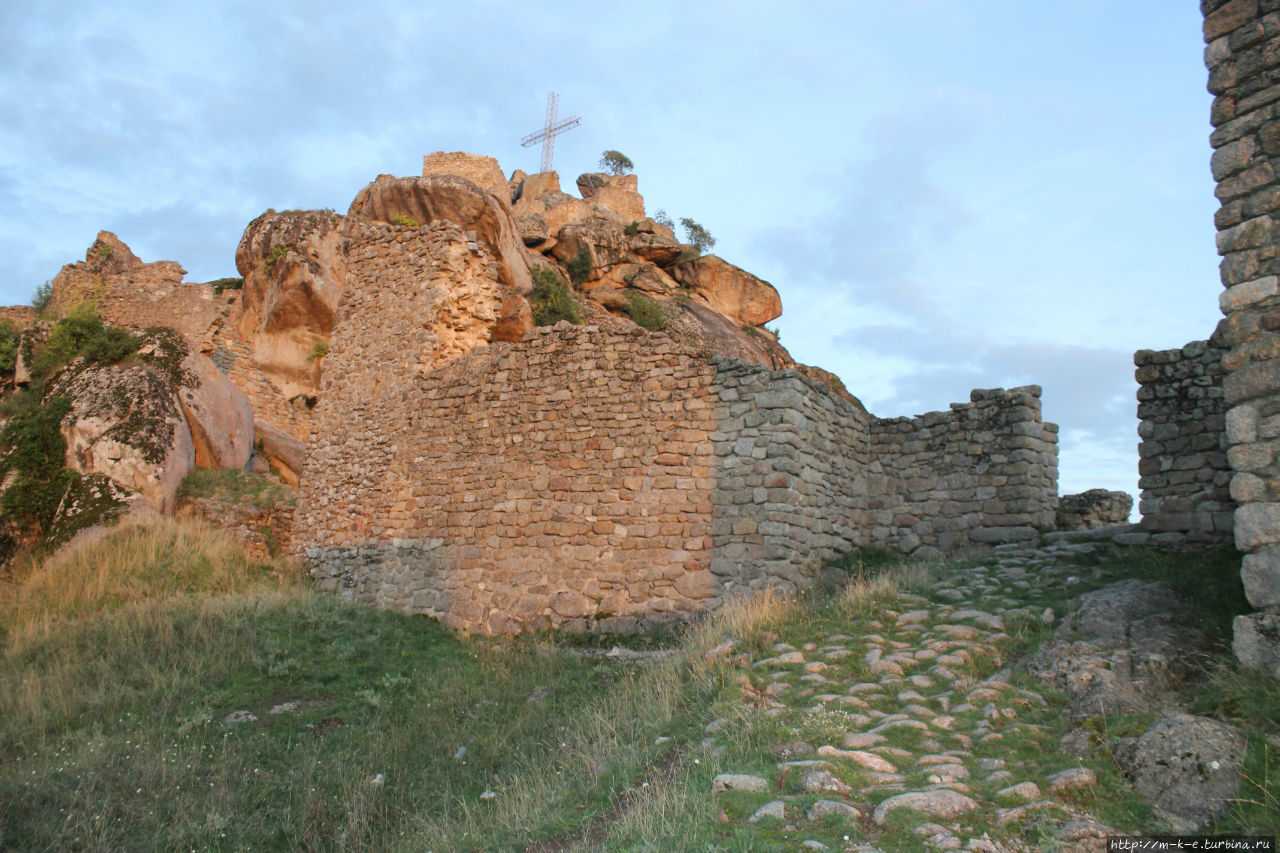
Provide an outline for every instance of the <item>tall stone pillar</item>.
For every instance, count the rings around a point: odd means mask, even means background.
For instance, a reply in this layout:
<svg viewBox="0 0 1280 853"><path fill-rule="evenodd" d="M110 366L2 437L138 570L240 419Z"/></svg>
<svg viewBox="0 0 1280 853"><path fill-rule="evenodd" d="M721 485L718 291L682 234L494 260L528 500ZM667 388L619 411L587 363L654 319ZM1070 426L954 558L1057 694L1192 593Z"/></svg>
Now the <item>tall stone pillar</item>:
<svg viewBox="0 0 1280 853"><path fill-rule="evenodd" d="M1221 207L1215 216L1218 252L1222 255L1220 307L1226 316L1221 328L1226 347L1224 391L1232 496L1239 504L1234 519L1235 544L1244 554L1242 576L1247 597L1256 612L1236 618L1234 648L1241 663L1269 671L1280 679L1280 251L1280 25L1280 0L1201 0L1210 91L1214 96L1211 117L1212 170Z"/></svg>

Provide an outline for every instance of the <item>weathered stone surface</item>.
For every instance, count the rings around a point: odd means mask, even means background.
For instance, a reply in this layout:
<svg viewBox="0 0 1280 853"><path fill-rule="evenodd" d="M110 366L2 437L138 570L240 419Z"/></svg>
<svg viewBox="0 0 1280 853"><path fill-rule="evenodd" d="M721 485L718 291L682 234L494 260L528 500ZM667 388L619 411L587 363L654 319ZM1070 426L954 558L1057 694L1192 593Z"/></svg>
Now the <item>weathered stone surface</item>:
<svg viewBox="0 0 1280 853"><path fill-rule="evenodd" d="M707 255L688 263L677 264L671 272L674 278L717 311L736 323L760 326L780 316L782 312L781 300L776 290L768 283L713 255Z"/></svg>
<svg viewBox="0 0 1280 853"><path fill-rule="evenodd" d="M1280 609L1241 615L1236 617L1233 624L1234 639L1232 649L1236 658L1243 666L1270 674L1273 678L1280 679Z"/></svg>
<svg viewBox="0 0 1280 853"><path fill-rule="evenodd" d="M1121 745L1117 752L1117 758L1133 782L1134 789L1184 831L1202 831L1210 827L1213 819L1230 808L1238 792L1246 741L1244 735L1232 726L1212 719L1184 714L1174 714L1157 719L1144 734Z"/></svg>
<svg viewBox="0 0 1280 853"><path fill-rule="evenodd" d="M1092 489L1079 494L1061 496L1056 517L1056 527L1061 530L1081 530L1113 525L1127 522L1132 508L1133 498L1127 492Z"/></svg>
<svg viewBox="0 0 1280 853"><path fill-rule="evenodd" d="M252 349L254 364L267 375L286 399L302 394L315 394L320 388L321 359L315 354L324 350L332 331L346 276L346 261L344 250L343 218L328 212L309 211L283 214L267 213L255 219L247 227L236 250L236 267L244 278L238 331Z"/></svg>
<svg viewBox="0 0 1280 853"><path fill-rule="evenodd" d="M509 204L466 178L453 175L399 178L383 175L358 192L349 209L347 216L395 224L397 217L408 217L424 227L435 220L449 222L468 233L474 232L474 238L498 263L498 281L521 295L527 294L532 288L519 229Z"/></svg>
<svg viewBox="0 0 1280 853"><path fill-rule="evenodd" d="M260 449L261 454L266 460L270 470L288 485L295 486L299 484L306 461L307 447L303 441L285 433L266 422L256 421L254 425L255 442Z"/></svg>
<svg viewBox="0 0 1280 853"><path fill-rule="evenodd" d="M422 176L441 175L449 175L461 177L476 183L498 198L510 201L510 187L497 160L492 157L462 152L435 152L424 156L423 163Z"/></svg>
<svg viewBox="0 0 1280 853"><path fill-rule="evenodd" d="M931 791L909 792L893 796L880 803L873 812L872 818L876 825L884 825L888 815L895 810L908 809L941 818L953 818L965 814L978 808L978 804L972 799L956 791L945 789L936 789Z"/></svg>
<svg viewBox="0 0 1280 853"><path fill-rule="evenodd" d="M183 360L181 368L190 381L181 386L179 395L183 413L192 438L195 467L244 470L253 454L254 436L253 413L248 397L219 371L209 358L193 351Z"/></svg>
<svg viewBox="0 0 1280 853"><path fill-rule="evenodd" d="M769 783L762 777L746 774L721 773L712 779L711 791L713 795L728 790L739 790L753 792L763 792L769 790Z"/></svg>
<svg viewBox="0 0 1280 853"><path fill-rule="evenodd" d="M66 466L83 474L101 474L129 490L140 493L149 506L162 513L171 514L181 482L195 465L195 452L179 399L179 387L187 378L173 369L187 349L176 332L165 331L146 336L137 364L99 365L76 360L50 381L45 397L66 396L72 401L71 411L62 422L62 432L67 444Z"/></svg>
<svg viewBox="0 0 1280 853"><path fill-rule="evenodd" d="M1044 684L1067 693L1071 717L1078 719L1099 714L1137 710L1150 704L1200 666L1199 656L1209 648L1208 639L1194 627L1197 618L1192 604L1163 582L1150 583L1134 580L1115 583L1072 600L1069 612L1055 631L1054 639L1044 644L1025 665Z"/></svg>
<svg viewBox="0 0 1280 853"><path fill-rule="evenodd" d="M828 816L836 816L852 823L860 819L861 815L858 809L846 803L829 800L819 800L812 805L805 815L810 820L819 820Z"/></svg>
<svg viewBox="0 0 1280 853"><path fill-rule="evenodd" d="M1265 545L1256 552L1245 554L1242 563L1241 578L1248 601L1254 608L1261 609L1280 607L1280 545Z"/></svg>

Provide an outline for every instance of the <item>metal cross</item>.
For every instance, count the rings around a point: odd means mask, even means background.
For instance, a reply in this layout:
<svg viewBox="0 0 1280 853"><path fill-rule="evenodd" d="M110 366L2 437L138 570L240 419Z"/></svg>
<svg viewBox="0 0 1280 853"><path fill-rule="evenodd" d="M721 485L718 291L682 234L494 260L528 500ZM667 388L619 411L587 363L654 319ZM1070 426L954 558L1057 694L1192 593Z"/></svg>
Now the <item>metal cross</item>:
<svg viewBox="0 0 1280 853"><path fill-rule="evenodd" d="M522 146L527 148L541 140L543 144L541 166L540 172L551 172L555 138L559 134L577 126L581 123L579 116L572 116L561 120L557 123L556 116L558 105L558 94L552 91L548 96L548 100L545 124L542 129L525 137L521 141Z"/></svg>

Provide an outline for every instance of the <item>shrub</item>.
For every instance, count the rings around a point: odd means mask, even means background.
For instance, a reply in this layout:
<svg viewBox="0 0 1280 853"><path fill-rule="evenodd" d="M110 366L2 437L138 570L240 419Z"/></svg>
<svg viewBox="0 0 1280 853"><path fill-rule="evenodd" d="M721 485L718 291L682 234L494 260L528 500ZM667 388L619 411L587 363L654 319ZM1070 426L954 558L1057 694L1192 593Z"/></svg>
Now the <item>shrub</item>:
<svg viewBox="0 0 1280 853"><path fill-rule="evenodd" d="M687 241L700 254L713 247L716 243L715 238L700 224L689 218L685 217L680 221L685 232Z"/></svg>
<svg viewBox="0 0 1280 853"><path fill-rule="evenodd" d="M323 341L317 341L314 345L308 357L308 361L313 361L324 357L327 353L327 342Z"/></svg>
<svg viewBox="0 0 1280 853"><path fill-rule="evenodd" d="M226 290L238 290L243 289L244 279L239 277L228 277L215 280L209 283L213 288L215 294L219 295Z"/></svg>
<svg viewBox="0 0 1280 853"><path fill-rule="evenodd" d="M70 314L53 325L43 346L35 356L32 372L37 378L45 377L54 369L82 355L92 362L106 365L119 361L137 350L140 342L136 336L121 328L105 326L91 305L86 304L79 307Z"/></svg>
<svg viewBox="0 0 1280 853"><path fill-rule="evenodd" d="M625 310L630 319L638 325L649 331L663 331L667 326L667 318L662 306L653 300L635 291L627 291L625 295L627 302Z"/></svg>
<svg viewBox="0 0 1280 853"><path fill-rule="evenodd" d="M624 234L627 236L636 236L639 232L639 224L637 221L633 221L624 227Z"/></svg>
<svg viewBox="0 0 1280 853"><path fill-rule="evenodd" d="M109 259L113 254L113 248L108 244L99 242L95 248L98 255L104 259Z"/></svg>
<svg viewBox="0 0 1280 853"><path fill-rule="evenodd" d="M18 350L19 330L10 320L0 320L0 373L9 374L15 370Z"/></svg>
<svg viewBox="0 0 1280 853"><path fill-rule="evenodd" d="M66 444L60 429L61 419L70 412L71 404L67 398L56 397L41 406L35 393L25 392L12 408L20 408L0 430L0 447L5 451L0 457L0 479L6 479L11 472L15 475L0 499L0 521L7 530L14 530L24 537L41 535L48 529L65 494L77 475L65 467Z"/></svg>
<svg viewBox="0 0 1280 853"><path fill-rule="evenodd" d="M587 280L593 268L591 253L587 247L582 246L566 264L566 268L570 276L570 280L576 285L580 285Z"/></svg>
<svg viewBox="0 0 1280 853"><path fill-rule="evenodd" d="M674 223L664 209L658 209L652 216L653 221L668 228L674 228Z"/></svg>
<svg viewBox="0 0 1280 853"><path fill-rule="evenodd" d="M529 296L535 324L539 326L553 325L561 320L567 320L575 324L579 322L578 307L570 289L562 277L553 271L542 268L536 268L531 271L535 286Z"/></svg>
<svg viewBox="0 0 1280 853"><path fill-rule="evenodd" d="M420 223L415 219L405 214L398 214L391 219L395 225L408 228L416 228L420 227Z"/></svg>
<svg viewBox="0 0 1280 853"><path fill-rule="evenodd" d="M264 262L264 269L267 274L271 274L277 261L289 252L289 247L285 246L274 246Z"/></svg>
<svg viewBox="0 0 1280 853"><path fill-rule="evenodd" d="M632 161L625 155L618 151L614 150L606 150L602 155L599 165L602 169L607 171L616 176L624 175L634 168Z"/></svg>

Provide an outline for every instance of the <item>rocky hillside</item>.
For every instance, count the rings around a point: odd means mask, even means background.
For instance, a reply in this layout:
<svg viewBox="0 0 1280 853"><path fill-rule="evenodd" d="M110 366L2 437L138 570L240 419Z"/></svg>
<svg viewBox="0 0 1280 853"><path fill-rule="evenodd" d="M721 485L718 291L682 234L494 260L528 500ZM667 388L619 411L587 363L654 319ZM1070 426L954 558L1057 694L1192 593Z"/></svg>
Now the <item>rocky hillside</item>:
<svg viewBox="0 0 1280 853"><path fill-rule="evenodd" d="M566 319L608 328L662 330L712 352L775 368L797 366L764 325L781 314L781 300L771 284L677 239L669 226L646 215L635 177L585 173L577 179L580 198L561 191L556 173L504 176L493 158L443 153L426 156L422 177L380 176L358 193L344 216L330 211L269 211L250 222L234 254L240 278L193 284L175 261L144 262L115 234L101 231L81 261L65 265L54 279L44 320L23 309L4 309L8 338L19 350L8 387L43 405L65 397L70 407L59 419L60 445L49 452L64 457L66 469L111 483L137 512L173 513L179 486L192 468L254 470L296 486L303 473L316 405L325 397L325 354L343 305L361 300L363 291L389 281L429 292L419 323L432 331L432 352L419 354L418 370L433 370L491 341L519 341L537 325ZM31 372L52 329L72 316L97 318L107 327L139 333L139 347L106 364L72 349ZM838 379L815 368L800 368L845 393ZM432 246L432 267L416 253L421 245ZM41 538L33 528L18 538L31 543Z"/></svg>

